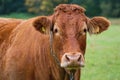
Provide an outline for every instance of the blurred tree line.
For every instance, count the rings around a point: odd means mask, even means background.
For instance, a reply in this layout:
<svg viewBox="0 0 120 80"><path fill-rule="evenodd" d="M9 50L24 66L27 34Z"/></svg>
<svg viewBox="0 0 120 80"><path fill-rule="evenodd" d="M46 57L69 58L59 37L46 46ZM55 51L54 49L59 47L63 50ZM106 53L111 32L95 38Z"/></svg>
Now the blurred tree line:
<svg viewBox="0 0 120 80"><path fill-rule="evenodd" d="M22 12L34 14L41 15L47 15L52 14L53 10L53 8L59 4L63 3L72 4L77 4L83 6L85 9L86 7L86 14L89 16L96 16L100 15L108 17L120 17L120 0L0 0L0 14L7 14L17 12Z"/></svg>

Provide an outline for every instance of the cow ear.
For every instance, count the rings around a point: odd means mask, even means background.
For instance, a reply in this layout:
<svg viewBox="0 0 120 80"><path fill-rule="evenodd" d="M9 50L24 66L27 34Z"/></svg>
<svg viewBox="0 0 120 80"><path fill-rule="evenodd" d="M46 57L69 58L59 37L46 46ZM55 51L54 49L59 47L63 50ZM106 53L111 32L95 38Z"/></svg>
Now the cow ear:
<svg viewBox="0 0 120 80"><path fill-rule="evenodd" d="M103 17L94 17L91 19L89 19L87 24L88 28L88 32L91 34L98 34L106 30L107 30L110 25L110 21Z"/></svg>
<svg viewBox="0 0 120 80"><path fill-rule="evenodd" d="M41 17L36 18L33 22L33 26L34 26L36 30L44 34L48 34L50 29L51 22L47 17L43 16Z"/></svg>

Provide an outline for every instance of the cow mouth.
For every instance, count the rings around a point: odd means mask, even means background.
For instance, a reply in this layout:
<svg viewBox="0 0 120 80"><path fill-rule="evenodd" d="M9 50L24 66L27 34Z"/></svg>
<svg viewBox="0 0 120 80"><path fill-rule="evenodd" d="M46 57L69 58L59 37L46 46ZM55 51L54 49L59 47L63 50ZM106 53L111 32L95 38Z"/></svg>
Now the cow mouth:
<svg viewBox="0 0 120 80"><path fill-rule="evenodd" d="M82 67L74 66L69 66L71 67L67 67L64 69L71 70L75 70L80 68Z"/></svg>
<svg viewBox="0 0 120 80"><path fill-rule="evenodd" d="M73 70L81 68L83 68L85 66L82 62L80 63L61 63L61 67L62 67L69 70Z"/></svg>

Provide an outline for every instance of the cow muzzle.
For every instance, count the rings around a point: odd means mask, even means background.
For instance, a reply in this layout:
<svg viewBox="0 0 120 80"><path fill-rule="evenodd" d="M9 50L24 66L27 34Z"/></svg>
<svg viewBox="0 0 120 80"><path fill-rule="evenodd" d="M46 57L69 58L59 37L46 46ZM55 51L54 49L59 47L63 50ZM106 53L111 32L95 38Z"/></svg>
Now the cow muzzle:
<svg viewBox="0 0 120 80"><path fill-rule="evenodd" d="M61 65L60 63L61 67L69 69L74 69L82 67L84 67L84 59L83 54L82 54L78 52L73 53L75 52L70 53L72 52L68 53L66 53L62 56L61 61Z"/></svg>

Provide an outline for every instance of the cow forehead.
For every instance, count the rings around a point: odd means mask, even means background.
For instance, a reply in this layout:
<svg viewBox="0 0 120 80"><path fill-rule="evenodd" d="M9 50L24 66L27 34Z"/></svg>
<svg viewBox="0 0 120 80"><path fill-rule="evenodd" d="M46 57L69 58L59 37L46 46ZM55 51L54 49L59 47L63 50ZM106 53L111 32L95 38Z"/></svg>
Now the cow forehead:
<svg viewBox="0 0 120 80"><path fill-rule="evenodd" d="M55 19L55 23L57 23L57 25L61 28L66 29L64 28L69 29L77 29L78 27L82 28L84 24L84 22L88 21L87 20L87 18L85 14L84 13L85 9L79 6L71 4L72 5L68 4L70 5L66 4L64 4L57 6L55 9L55 14L54 12Z"/></svg>
<svg viewBox="0 0 120 80"><path fill-rule="evenodd" d="M86 22L87 20L86 16L83 14L73 14L75 13L70 14L64 13L62 13L60 14L54 17L56 17L55 23L56 21L58 25L59 24L64 25L70 25L68 26L73 25L77 25L82 22Z"/></svg>
<svg viewBox="0 0 120 80"><path fill-rule="evenodd" d="M59 16L56 21L55 23L55 27L56 26L64 30L66 30L73 31L77 29L78 30L85 28L88 28L86 26L86 22L84 17L82 17L79 15L75 16L77 15L67 15L63 16Z"/></svg>

